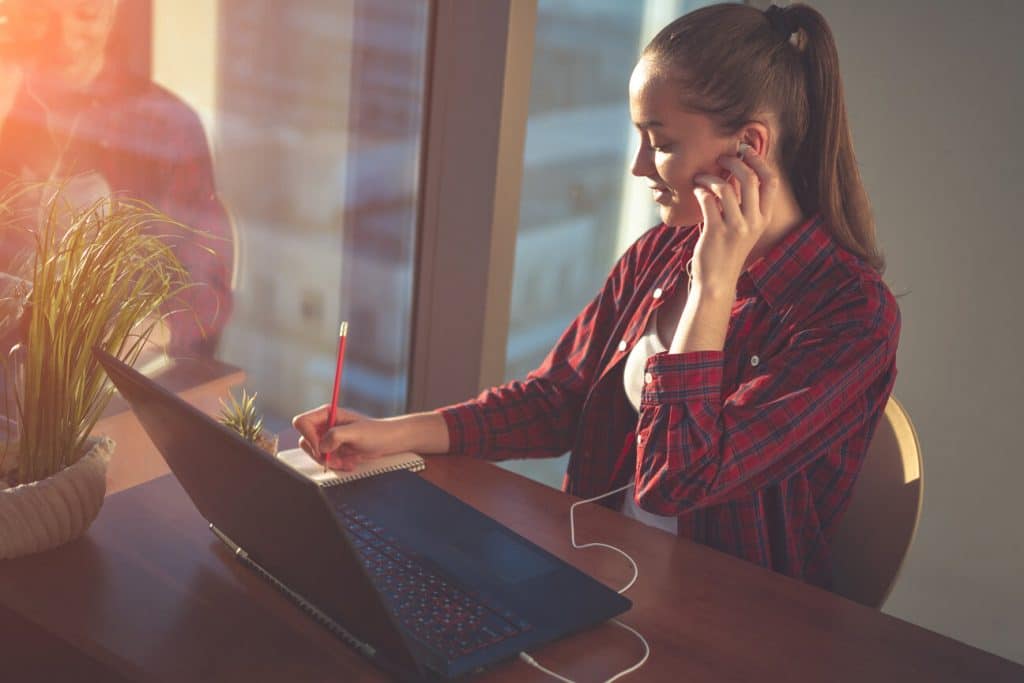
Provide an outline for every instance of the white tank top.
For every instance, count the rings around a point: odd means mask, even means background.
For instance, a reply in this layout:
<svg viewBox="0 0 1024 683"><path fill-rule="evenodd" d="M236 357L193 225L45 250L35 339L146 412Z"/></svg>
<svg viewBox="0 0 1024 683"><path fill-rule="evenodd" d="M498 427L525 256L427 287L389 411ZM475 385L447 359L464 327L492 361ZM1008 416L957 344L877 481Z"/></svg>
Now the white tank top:
<svg viewBox="0 0 1024 683"><path fill-rule="evenodd" d="M646 363L650 356L667 350L666 346L658 336L657 311L653 311L648 328L632 349L626 360L623 376L627 398L636 411L639 412L642 390L645 383L644 378ZM678 522L676 517L656 515L643 510L635 503L635 487L627 490L621 512L625 515L638 520L650 526L668 531L673 534L677 534Z"/></svg>

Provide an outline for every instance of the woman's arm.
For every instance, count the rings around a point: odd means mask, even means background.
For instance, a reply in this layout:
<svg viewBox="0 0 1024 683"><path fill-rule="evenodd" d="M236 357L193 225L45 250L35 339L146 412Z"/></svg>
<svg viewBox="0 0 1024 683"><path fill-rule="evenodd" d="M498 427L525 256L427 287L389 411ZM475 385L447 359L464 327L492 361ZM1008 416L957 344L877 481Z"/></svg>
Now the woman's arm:
<svg viewBox="0 0 1024 683"><path fill-rule="evenodd" d="M900 320L895 300L881 281L874 281L836 298L827 312L792 336L784 349L773 357L761 357L756 373L728 396L721 396L724 354L719 350L655 355L645 368L652 378L643 392L638 430L637 497L644 509L667 515L721 503L780 481L821 455L824 449L861 429L874 417L865 411L865 397L870 391L891 389Z"/></svg>
<svg viewBox="0 0 1024 683"><path fill-rule="evenodd" d="M608 335L621 315L621 307L632 291L637 263L643 263L658 246L652 238L653 230L633 244L613 268L601 291L570 325L540 367L526 378L484 391L475 399L443 408L435 412L401 416L385 420L373 420L342 411L339 418L341 425L322 437L318 436L325 426L325 407L298 416L293 423L304 436L304 448L312 453L341 449L328 463L343 468L346 454L369 455L407 450L428 453L447 452L491 459L557 456L572 447L583 401L601 369L600 362Z"/></svg>
<svg viewBox="0 0 1024 683"><path fill-rule="evenodd" d="M525 458L557 457L573 447L585 398L602 370L601 359L615 325L619 322L639 276L640 264L647 263L660 246L655 229L636 241L616 263L598 294L569 326L538 369L530 373L524 381L516 381L484 391L476 399L439 410L447 424L451 439L450 452L494 460Z"/></svg>

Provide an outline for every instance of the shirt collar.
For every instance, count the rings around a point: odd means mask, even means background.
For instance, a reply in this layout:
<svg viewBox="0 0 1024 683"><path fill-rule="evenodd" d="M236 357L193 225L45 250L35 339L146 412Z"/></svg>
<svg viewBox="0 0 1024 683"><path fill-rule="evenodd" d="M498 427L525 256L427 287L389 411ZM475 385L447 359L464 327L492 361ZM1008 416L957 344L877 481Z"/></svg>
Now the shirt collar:
<svg viewBox="0 0 1024 683"><path fill-rule="evenodd" d="M787 290L792 287L801 279L811 265L817 263L832 247L832 238L825 228L821 213L815 213L787 234L765 254L747 268L741 276L738 286L742 290L746 278L773 308L782 302ZM700 223L679 231L673 248L674 252L693 249L700 234Z"/></svg>
<svg viewBox="0 0 1024 683"><path fill-rule="evenodd" d="M766 253L749 266L745 272L754 286L770 306L774 307L783 302L788 291L795 291L797 286L810 271L810 267L818 263L826 253L832 249L832 238L824 227L820 213L816 213L788 233Z"/></svg>

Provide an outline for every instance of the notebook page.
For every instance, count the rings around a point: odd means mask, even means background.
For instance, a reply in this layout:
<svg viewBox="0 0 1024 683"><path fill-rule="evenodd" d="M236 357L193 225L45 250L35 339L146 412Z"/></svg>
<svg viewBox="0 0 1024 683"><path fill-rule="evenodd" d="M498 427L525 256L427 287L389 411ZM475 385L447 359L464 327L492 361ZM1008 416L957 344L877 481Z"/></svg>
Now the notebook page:
<svg viewBox="0 0 1024 683"><path fill-rule="evenodd" d="M316 461L299 448L280 451L277 458L321 486L333 486L391 471L403 469L418 471L425 468L425 460L420 456L411 452L405 452L364 461L357 466L355 470L347 472L328 470L324 472L323 465Z"/></svg>

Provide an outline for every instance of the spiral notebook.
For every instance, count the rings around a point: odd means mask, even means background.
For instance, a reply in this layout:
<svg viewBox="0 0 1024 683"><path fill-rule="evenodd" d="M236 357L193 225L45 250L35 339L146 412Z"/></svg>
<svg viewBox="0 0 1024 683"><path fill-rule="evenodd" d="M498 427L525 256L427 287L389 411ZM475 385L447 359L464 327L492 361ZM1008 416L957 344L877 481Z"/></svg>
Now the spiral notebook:
<svg viewBox="0 0 1024 683"><path fill-rule="evenodd" d="M416 453L405 452L364 461L355 470L346 472L330 470L324 472L323 466L312 458L301 449L289 449L278 453L277 458L322 487L334 486L392 471L407 470L415 472L425 469L425 460Z"/></svg>

